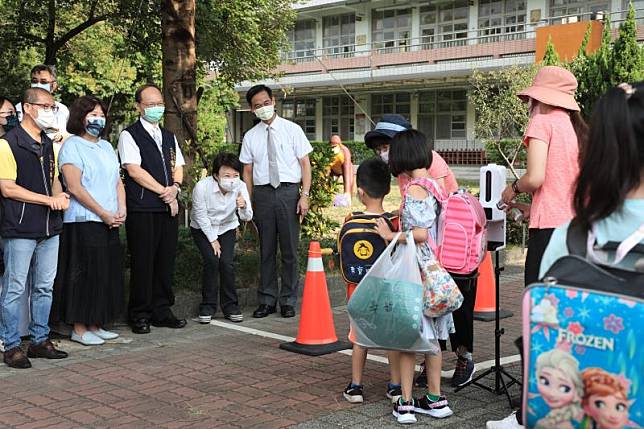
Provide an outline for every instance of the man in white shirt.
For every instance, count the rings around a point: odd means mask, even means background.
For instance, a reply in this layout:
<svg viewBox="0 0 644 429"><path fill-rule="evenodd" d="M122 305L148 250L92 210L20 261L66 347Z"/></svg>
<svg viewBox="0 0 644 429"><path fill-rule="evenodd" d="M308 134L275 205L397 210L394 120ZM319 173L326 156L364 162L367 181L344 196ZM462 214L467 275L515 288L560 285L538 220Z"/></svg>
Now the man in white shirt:
<svg viewBox="0 0 644 429"><path fill-rule="evenodd" d="M53 95L58 89L55 67L42 64L38 64L31 69L31 87L35 87L44 89ZM52 126L45 130L48 137L55 143L61 144L63 140L69 136L66 127L69 116L69 110L65 105L55 100L54 119ZM16 105L16 111L19 121L22 121L23 114L22 109L22 102Z"/></svg>
<svg viewBox="0 0 644 429"><path fill-rule="evenodd" d="M274 110L275 102L270 88L264 85L256 85L248 91L246 98L251 110L261 121L245 134L239 160L244 164L243 177L254 205L254 219L259 231L261 260L260 271L260 284L258 290L258 307L252 315L256 318L265 317L276 311L276 305L279 301L282 317L294 317L298 283L298 261L297 254L301 220L308 212L311 181L311 168L308 155L313 149L300 126L277 115ZM278 240L282 262L281 291L278 289L276 259Z"/></svg>
<svg viewBox="0 0 644 429"><path fill-rule="evenodd" d="M119 138L118 148L119 158L124 169L127 210L126 230L127 242L131 257L130 294L128 309L130 324L134 333L145 334L150 333L150 324L156 327L183 328L186 324L186 319L177 319L170 308L174 303L172 284L178 234L178 198L183 177L183 166L185 162L175 136L158 125L165 108L162 93L156 85L144 85L135 92L136 110L141 114L141 118L122 132Z"/></svg>

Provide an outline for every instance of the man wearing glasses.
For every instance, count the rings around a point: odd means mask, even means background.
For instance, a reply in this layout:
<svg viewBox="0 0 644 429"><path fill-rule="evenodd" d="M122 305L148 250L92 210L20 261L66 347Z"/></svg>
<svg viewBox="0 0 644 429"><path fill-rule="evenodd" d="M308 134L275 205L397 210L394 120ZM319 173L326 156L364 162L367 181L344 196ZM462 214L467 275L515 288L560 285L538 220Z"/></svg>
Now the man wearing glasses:
<svg viewBox="0 0 644 429"><path fill-rule="evenodd" d="M258 307L252 315L256 318L262 318L276 312L276 306L279 302L281 316L287 318L294 317L298 285L298 247L301 221L308 212L311 181L311 168L309 157L312 147L300 126L277 115L272 90L264 85L255 85L245 94L252 113L261 121L245 134L239 160L244 164L243 178L253 202L254 220L257 225L260 241L260 284L258 290ZM281 290L278 289L276 257L278 242L281 256Z"/></svg>
<svg viewBox="0 0 644 429"><path fill-rule="evenodd" d="M172 283L178 234L178 198L181 188L184 160L176 138L172 133L159 126L165 110L161 89L154 85L144 85L135 92L136 109L141 116L139 120L125 129L120 136L118 146L119 157L124 170L127 207L126 233L131 259L129 318L132 331L137 334L146 334L150 332L150 325L157 327L182 328L186 325L186 319L177 319L171 310L174 300Z"/></svg>
<svg viewBox="0 0 644 429"><path fill-rule="evenodd" d="M55 106L53 107L54 117L51 123L45 131L50 139L55 143L60 144L63 140L69 136L66 127L69 116L69 110L65 105L55 100ZM31 87L44 89L53 95L57 91L58 87L55 67L42 64L38 64L31 69ZM22 122L23 113L22 104L19 103L16 107L18 118Z"/></svg>
<svg viewBox="0 0 644 429"><path fill-rule="evenodd" d="M69 206L69 196L62 192L56 163L57 151L44 130L52 125L55 107L54 100L49 91L39 88L33 88L26 90L23 99L24 116L21 125L8 132L0 142L0 190L2 194L2 219L0 223L0 233L4 242L4 259L5 269L0 297L0 323L4 337L4 363L13 368L31 368L30 358L61 359L67 357L67 353L56 349L49 339L48 322L52 299L52 290L57 268L59 237L63 226L61 213ZM20 347L21 340L18 326L22 311L21 300L26 293L27 285L30 290L31 322L29 326L31 341L26 356ZM31 282L26 280L31 273Z"/></svg>

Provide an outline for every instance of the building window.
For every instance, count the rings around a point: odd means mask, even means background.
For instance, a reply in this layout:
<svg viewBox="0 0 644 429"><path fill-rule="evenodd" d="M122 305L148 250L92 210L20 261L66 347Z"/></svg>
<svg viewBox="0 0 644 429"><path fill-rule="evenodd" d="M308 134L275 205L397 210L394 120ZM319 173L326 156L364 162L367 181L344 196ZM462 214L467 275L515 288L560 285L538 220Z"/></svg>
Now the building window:
<svg viewBox="0 0 644 429"><path fill-rule="evenodd" d="M466 139L467 107L467 94L465 89L458 89L456 90L444 90L421 92L419 95L418 129L428 137L435 140Z"/></svg>
<svg viewBox="0 0 644 429"><path fill-rule="evenodd" d="M412 13L410 8L404 9L374 10L372 13L372 34L373 46L377 49L382 49L388 52L405 51L409 48L411 41L411 17Z"/></svg>
<svg viewBox="0 0 644 429"><path fill-rule="evenodd" d="M632 0L633 4L635 10L636 18L638 25L644 25L644 0ZM622 19L626 19L629 8L629 4L630 0L623 0L622 5Z"/></svg>
<svg viewBox="0 0 644 429"><path fill-rule="evenodd" d="M550 18L559 18L553 20L553 24L562 22L564 17L567 21L571 19L578 21L591 19L592 13L599 12L610 12L610 1L602 0L583 1L577 0L549 0L550 12Z"/></svg>
<svg viewBox="0 0 644 429"><path fill-rule="evenodd" d="M332 135L339 135L342 140L354 140L354 102L347 96L332 96L323 98L323 140L328 141Z"/></svg>
<svg viewBox="0 0 644 429"><path fill-rule="evenodd" d="M480 0L479 7L479 36L483 37L482 42L493 42L501 40L514 40L518 38L525 38L526 8L526 0Z"/></svg>
<svg viewBox="0 0 644 429"><path fill-rule="evenodd" d="M427 49L440 47L457 46L465 45L467 37L469 9L469 4L468 0L447 1L439 1L433 0L429 5L420 7L420 30L422 38L423 47Z"/></svg>
<svg viewBox="0 0 644 429"><path fill-rule="evenodd" d="M376 94L372 95L372 120L376 123L381 119L384 114L399 114L409 120L410 116L410 93L396 93L394 94Z"/></svg>
<svg viewBox="0 0 644 429"><path fill-rule="evenodd" d="M309 20L301 20L296 22L294 28L288 31L287 35L293 49L289 56L289 59L310 58L314 56L316 33L316 21L311 19Z"/></svg>
<svg viewBox="0 0 644 429"><path fill-rule="evenodd" d="M339 55L352 53L355 49L355 14L350 14L323 17L323 45L327 55Z"/></svg>
<svg viewBox="0 0 644 429"><path fill-rule="evenodd" d="M288 99L283 101L282 106L282 111L281 116L290 120L300 125L309 140L314 140L316 136L315 115L316 117L316 100L313 98L304 98L302 99Z"/></svg>

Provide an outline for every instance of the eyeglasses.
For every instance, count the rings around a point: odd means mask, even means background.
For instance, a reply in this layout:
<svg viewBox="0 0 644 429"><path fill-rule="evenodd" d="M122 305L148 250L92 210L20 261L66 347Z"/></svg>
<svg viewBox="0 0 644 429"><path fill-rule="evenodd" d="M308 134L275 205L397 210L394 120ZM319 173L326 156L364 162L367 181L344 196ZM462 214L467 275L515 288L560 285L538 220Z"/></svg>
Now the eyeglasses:
<svg viewBox="0 0 644 429"><path fill-rule="evenodd" d="M27 104L36 105L42 107L42 110L45 112L53 111L51 112L56 113L59 111L59 107L55 105L51 105L40 103L25 103Z"/></svg>
<svg viewBox="0 0 644 429"><path fill-rule="evenodd" d="M256 110L262 107L264 107L268 106L272 104L272 100L270 99L266 100L265 100L263 104L256 104L253 106Z"/></svg>
<svg viewBox="0 0 644 429"><path fill-rule="evenodd" d="M161 102L157 103L141 103L141 104L144 108L153 107L165 107L165 106L164 102Z"/></svg>

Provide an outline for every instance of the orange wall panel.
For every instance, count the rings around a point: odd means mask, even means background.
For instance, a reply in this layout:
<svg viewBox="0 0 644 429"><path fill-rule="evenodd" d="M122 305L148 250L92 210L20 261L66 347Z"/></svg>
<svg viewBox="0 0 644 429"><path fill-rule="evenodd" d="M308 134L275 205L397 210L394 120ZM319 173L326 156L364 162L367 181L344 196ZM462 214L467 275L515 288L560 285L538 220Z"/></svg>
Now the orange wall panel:
<svg viewBox="0 0 644 429"><path fill-rule="evenodd" d="M589 23L589 21L583 21L581 22L556 25L537 28L537 35L535 60L538 64L543 59L548 41L550 36L561 61L573 59L577 54L582 42ZM600 21L590 21L592 29L589 43L586 50L588 54L597 50L601 43L601 36L604 24Z"/></svg>

